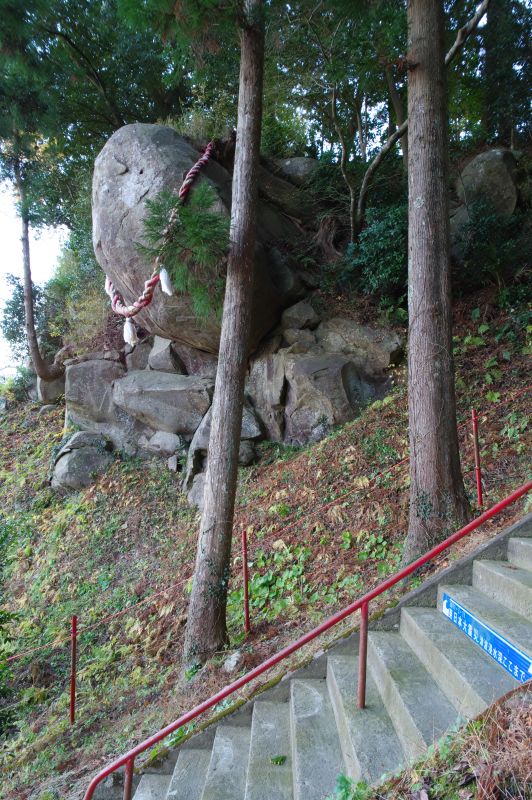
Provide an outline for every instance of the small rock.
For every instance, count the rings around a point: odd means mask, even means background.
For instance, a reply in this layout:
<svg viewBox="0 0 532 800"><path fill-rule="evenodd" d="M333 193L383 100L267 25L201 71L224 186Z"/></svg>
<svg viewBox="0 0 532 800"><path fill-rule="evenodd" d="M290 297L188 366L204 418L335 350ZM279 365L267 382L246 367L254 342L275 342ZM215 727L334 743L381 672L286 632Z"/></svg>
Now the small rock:
<svg viewBox="0 0 532 800"><path fill-rule="evenodd" d="M51 482L52 488L59 489L78 489L90 485L96 476L102 473L113 459L109 451L109 444L105 437L87 432L78 432L63 446L57 455Z"/></svg>
<svg viewBox="0 0 532 800"><path fill-rule="evenodd" d="M175 473L177 473L179 465L178 455L174 455L167 459L167 465L169 470Z"/></svg>
<svg viewBox="0 0 532 800"><path fill-rule="evenodd" d="M126 364L128 371L147 369L149 356L153 346L153 338L151 337L141 342L140 342L132 349L130 353L126 355Z"/></svg>
<svg viewBox="0 0 532 800"><path fill-rule="evenodd" d="M309 303L303 300L290 307L283 312L281 320L281 326L284 331L290 329L315 328L319 323L320 318Z"/></svg>
<svg viewBox="0 0 532 800"><path fill-rule="evenodd" d="M192 375L209 378L214 380L216 376L217 366L218 361L216 355L195 348L189 345L177 342L173 342L173 348L183 364L187 374Z"/></svg>
<svg viewBox="0 0 532 800"><path fill-rule="evenodd" d="M162 372L182 374L185 372L184 366L174 348L172 342L167 339L155 335L154 343L148 358L148 365L151 370Z"/></svg>
<svg viewBox="0 0 532 800"><path fill-rule="evenodd" d="M227 674L234 672L238 666L242 658L242 654L240 650L238 650L233 653L225 660L222 668Z"/></svg>
<svg viewBox="0 0 532 800"><path fill-rule="evenodd" d="M185 447L185 443L183 438L175 434L164 431L157 431L147 442L145 449L158 454L170 456L175 454L179 450L183 450Z"/></svg>
<svg viewBox="0 0 532 800"><path fill-rule="evenodd" d="M37 415L38 418L56 410L57 406L50 404L46 404L41 407L38 412Z"/></svg>

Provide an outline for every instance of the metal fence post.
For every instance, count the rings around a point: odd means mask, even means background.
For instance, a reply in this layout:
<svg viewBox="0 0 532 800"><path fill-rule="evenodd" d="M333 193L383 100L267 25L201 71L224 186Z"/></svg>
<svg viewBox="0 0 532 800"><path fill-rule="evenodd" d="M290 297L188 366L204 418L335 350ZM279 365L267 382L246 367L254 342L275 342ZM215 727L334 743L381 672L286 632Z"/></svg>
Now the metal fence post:
<svg viewBox="0 0 532 800"><path fill-rule="evenodd" d="M73 725L75 721L76 699L76 680L77 658L77 616L73 614L71 621L71 665L70 688L70 724Z"/></svg>
<svg viewBox="0 0 532 800"><path fill-rule="evenodd" d="M475 409L473 407L472 412L473 442L474 446L475 470L476 480L477 496L478 508L482 510L483 504L482 481L478 433L478 421Z"/></svg>
<svg viewBox="0 0 532 800"><path fill-rule="evenodd" d="M246 633L249 634L251 630L250 622L249 603L249 574L248 561L247 538L247 532L244 527L242 530L242 550L243 572L243 585L244 607L244 625Z"/></svg>
<svg viewBox="0 0 532 800"><path fill-rule="evenodd" d="M358 680L358 709L365 709L366 685L367 651L368 623L368 612L369 606L368 602L364 602L361 607L361 615L359 633L359 657Z"/></svg>

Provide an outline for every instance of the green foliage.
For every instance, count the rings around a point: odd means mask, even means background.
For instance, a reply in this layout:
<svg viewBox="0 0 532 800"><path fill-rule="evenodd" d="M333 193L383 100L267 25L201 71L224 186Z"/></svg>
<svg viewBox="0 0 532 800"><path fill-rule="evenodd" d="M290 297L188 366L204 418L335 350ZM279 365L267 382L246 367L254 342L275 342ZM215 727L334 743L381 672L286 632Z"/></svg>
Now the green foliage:
<svg viewBox="0 0 532 800"><path fill-rule="evenodd" d="M361 438L361 449L367 459L371 460L375 467L381 467L395 462L399 459L399 455L397 451L388 441L388 434L386 430L379 428L372 435Z"/></svg>
<svg viewBox="0 0 532 800"><path fill-rule="evenodd" d="M224 279L223 264L228 245L229 218L213 211L213 207L218 199L215 191L205 182L199 182L191 191L185 203L181 204L177 194L167 191L162 192L153 200L147 201L148 213L145 222L145 238L148 245L138 245L148 260L153 261L158 255L170 274L175 288L181 293L190 295L196 316L204 319L210 316L219 316L223 298ZM177 220L172 226L168 239L163 239L163 230L167 227L170 215L173 210L177 210Z"/></svg>
<svg viewBox="0 0 532 800"><path fill-rule="evenodd" d="M369 208L367 214L366 226L360 235L358 242L349 245L345 256L337 268L338 283L355 287L366 294L382 294L394 297L404 294L407 280L407 210L405 204L400 204L382 208Z"/></svg>
<svg viewBox="0 0 532 800"><path fill-rule="evenodd" d="M104 290L103 275L94 255L92 240L92 233L89 184L85 177L76 202L72 209L73 228L63 248L53 275L44 288L49 320L49 329L54 336L62 338L64 342L74 346L76 350L81 350L86 342L104 330L109 313L109 302Z"/></svg>
<svg viewBox="0 0 532 800"><path fill-rule="evenodd" d="M508 217L497 214L487 201L481 201L469 206L470 220L461 233L457 246L460 256L460 266L456 273L456 283L463 289L477 288L495 282L500 285L517 267L531 267L531 263L526 263L527 254L532 253L532 232L524 214L517 212Z"/></svg>
<svg viewBox="0 0 532 800"><path fill-rule="evenodd" d="M23 286L19 278L13 275L6 275L6 281L11 288L11 295L5 300L0 319L0 329L3 336L9 344L14 356L17 360L22 361L28 356L28 348L25 327L24 294ZM57 349L59 342L52 332L50 324L53 309L48 302L45 290L34 284L32 288L35 322L37 334L44 357L52 355Z"/></svg>
<svg viewBox="0 0 532 800"><path fill-rule="evenodd" d="M11 376L0 380L0 397L5 397L8 401L20 403L29 400L29 390L32 384L34 377L32 372L27 368L19 366L14 376Z"/></svg>
<svg viewBox="0 0 532 800"><path fill-rule="evenodd" d="M264 114L262 126L261 153L267 156L285 158L305 155L309 148L308 131L304 121L295 108L284 105Z"/></svg>
<svg viewBox="0 0 532 800"><path fill-rule="evenodd" d="M306 600L310 602L317 598L308 582L304 573L305 565L311 553L310 549L302 546L291 548L284 546L272 553L268 553L262 550L257 551L250 566L256 570L251 576L249 585L250 605L252 609L256 609L259 615L270 622L290 607L294 608ZM243 589L236 589L228 594L228 617L235 626L241 624Z"/></svg>

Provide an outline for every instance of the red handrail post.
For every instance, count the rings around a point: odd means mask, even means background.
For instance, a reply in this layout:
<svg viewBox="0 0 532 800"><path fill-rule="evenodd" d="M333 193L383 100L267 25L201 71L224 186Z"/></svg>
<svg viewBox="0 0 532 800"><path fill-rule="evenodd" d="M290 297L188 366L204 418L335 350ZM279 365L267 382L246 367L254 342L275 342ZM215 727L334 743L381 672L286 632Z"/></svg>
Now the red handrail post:
<svg viewBox="0 0 532 800"><path fill-rule="evenodd" d="M134 757L126 761L125 770L124 783L123 800L131 800L134 768Z"/></svg>
<svg viewBox="0 0 532 800"><path fill-rule="evenodd" d="M475 409L473 407L472 412L473 442L474 446L475 469L478 507L481 510L483 506L482 481L480 457L478 433L478 421Z"/></svg>
<svg viewBox="0 0 532 800"><path fill-rule="evenodd" d="M77 659L77 616L73 614L71 621L71 665L70 688L70 724L74 725L75 720L76 694L76 681Z"/></svg>
<svg viewBox="0 0 532 800"><path fill-rule="evenodd" d="M243 574L243 586L244 608L244 625L246 634L249 634L251 630L250 622L249 599L249 570L248 561L247 538L247 531L244 527L242 530L242 552Z"/></svg>
<svg viewBox="0 0 532 800"><path fill-rule="evenodd" d="M367 651L368 626L369 602L364 602L361 607L361 615L359 633L359 656L358 679L358 709L365 709L366 687Z"/></svg>

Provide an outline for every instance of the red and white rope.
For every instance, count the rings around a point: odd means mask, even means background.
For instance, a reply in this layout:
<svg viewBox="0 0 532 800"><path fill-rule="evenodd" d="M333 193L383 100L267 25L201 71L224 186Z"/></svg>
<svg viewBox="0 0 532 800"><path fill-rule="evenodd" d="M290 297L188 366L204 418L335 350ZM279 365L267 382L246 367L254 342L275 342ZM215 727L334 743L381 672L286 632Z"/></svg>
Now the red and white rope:
<svg viewBox="0 0 532 800"><path fill-rule="evenodd" d="M115 288L110 279L106 278L105 287L106 293L110 296L113 310L116 314L130 319L151 303L156 286L161 280L162 269L159 257L157 257L154 271L149 279L145 282L143 291L139 298L129 305L125 304L122 296ZM214 144L212 140L207 146L204 153L187 173L179 190L178 196L181 204L185 202L187 196L194 182L202 169L208 162L212 154ZM173 224L177 218L178 213L177 209L173 209L166 227L163 232L163 237L168 238L171 232ZM162 285L165 290L166 279Z"/></svg>

